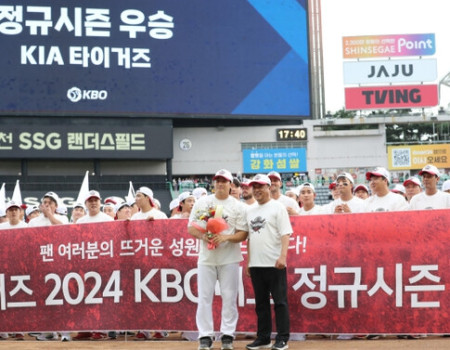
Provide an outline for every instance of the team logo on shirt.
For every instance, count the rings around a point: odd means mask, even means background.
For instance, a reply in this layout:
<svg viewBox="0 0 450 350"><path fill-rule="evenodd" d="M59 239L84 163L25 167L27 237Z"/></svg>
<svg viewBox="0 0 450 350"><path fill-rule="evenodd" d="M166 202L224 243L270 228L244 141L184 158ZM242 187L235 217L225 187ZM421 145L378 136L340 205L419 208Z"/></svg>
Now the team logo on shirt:
<svg viewBox="0 0 450 350"><path fill-rule="evenodd" d="M259 231L263 228L264 228L266 224L266 220L260 216L259 216L254 219L250 221L250 225L253 231L256 232L260 233Z"/></svg>

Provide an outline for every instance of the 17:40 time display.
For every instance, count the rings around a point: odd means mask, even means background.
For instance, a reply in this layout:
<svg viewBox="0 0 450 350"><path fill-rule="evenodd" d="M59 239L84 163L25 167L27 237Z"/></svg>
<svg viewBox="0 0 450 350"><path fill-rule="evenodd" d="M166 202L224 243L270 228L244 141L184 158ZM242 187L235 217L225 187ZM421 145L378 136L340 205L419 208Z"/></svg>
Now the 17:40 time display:
<svg viewBox="0 0 450 350"><path fill-rule="evenodd" d="M295 129L276 129L276 135L277 141L291 141L306 140L307 138L307 129L305 128L297 128Z"/></svg>

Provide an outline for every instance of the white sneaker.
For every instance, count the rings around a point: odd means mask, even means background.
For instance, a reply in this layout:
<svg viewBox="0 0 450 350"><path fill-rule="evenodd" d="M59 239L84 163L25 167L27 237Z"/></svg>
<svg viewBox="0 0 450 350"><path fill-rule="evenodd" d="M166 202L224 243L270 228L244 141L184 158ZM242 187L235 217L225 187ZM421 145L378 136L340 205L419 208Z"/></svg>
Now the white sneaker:
<svg viewBox="0 0 450 350"><path fill-rule="evenodd" d="M41 341L45 341L58 340L59 337L57 333L55 332L51 333L41 333L37 338L36 336L36 340Z"/></svg>
<svg viewBox="0 0 450 350"><path fill-rule="evenodd" d="M66 342L71 341L71 338L70 333L66 332L62 332L61 335L61 340L62 342Z"/></svg>
<svg viewBox="0 0 450 350"><path fill-rule="evenodd" d="M351 334L339 334L336 339L339 340L349 340L353 339L354 336Z"/></svg>
<svg viewBox="0 0 450 350"><path fill-rule="evenodd" d="M0 340L4 340L8 338L9 337L8 333L0 333Z"/></svg>

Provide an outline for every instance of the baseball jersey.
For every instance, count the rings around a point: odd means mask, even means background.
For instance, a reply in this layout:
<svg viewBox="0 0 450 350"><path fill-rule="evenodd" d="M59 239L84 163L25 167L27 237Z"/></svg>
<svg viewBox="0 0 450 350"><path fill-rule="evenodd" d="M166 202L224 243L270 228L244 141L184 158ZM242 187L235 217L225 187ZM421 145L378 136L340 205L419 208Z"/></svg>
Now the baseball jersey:
<svg viewBox="0 0 450 350"><path fill-rule="evenodd" d="M212 195L204 196L197 200L190 214L188 226L192 226L193 221L198 223L198 214L210 207L216 208L220 204L223 208L223 212L222 216L228 225L228 228L219 234L233 235L237 230L248 231L246 219L246 205L229 195L226 200L219 200L213 193ZM207 242L201 240L198 264L203 265L211 265L216 266L240 262L243 261L240 244L225 242L222 243L214 249L208 249Z"/></svg>

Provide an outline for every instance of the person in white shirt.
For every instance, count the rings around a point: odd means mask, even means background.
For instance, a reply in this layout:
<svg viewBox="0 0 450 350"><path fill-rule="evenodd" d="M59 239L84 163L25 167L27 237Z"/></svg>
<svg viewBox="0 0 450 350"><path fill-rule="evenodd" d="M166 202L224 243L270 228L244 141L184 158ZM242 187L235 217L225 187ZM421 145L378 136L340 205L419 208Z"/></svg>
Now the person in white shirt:
<svg viewBox="0 0 450 350"><path fill-rule="evenodd" d="M389 172L384 167L378 167L366 173L366 178L369 182L370 188L373 194L372 196L365 200L365 212L401 211L408 210L408 204L404 197L394 193L389 190L390 176Z"/></svg>
<svg viewBox="0 0 450 350"><path fill-rule="evenodd" d="M329 213L357 213L364 212L365 205L365 201L353 195L353 189L354 181L352 175L344 172L338 175L336 179L336 187L339 191L339 198L335 199L328 207Z"/></svg>
<svg viewBox="0 0 450 350"><path fill-rule="evenodd" d="M248 232L246 218L246 209L245 204L230 195L231 184L233 177L227 169L220 169L213 178L215 193L210 195L202 197L196 201L190 215L188 225L188 231L190 235L200 240L200 251L198 257L198 300L196 318L196 322L199 333L199 350L208 350L212 348L213 340L215 336L212 307L216 283L219 281L222 302L220 331L221 335L222 349L233 350L233 341L238 319L237 299L239 287L239 265L243 258L240 243L246 239ZM211 235L203 230L203 225L207 225L205 217L207 221L219 224L225 220L227 227L221 231ZM221 229L226 225L218 225L217 230Z"/></svg>
<svg viewBox="0 0 450 350"><path fill-rule="evenodd" d="M132 215L131 213L131 209L130 205L126 202L121 202L116 204L114 209L115 213L115 220L130 220Z"/></svg>
<svg viewBox="0 0 450 350"><path fill-rule="evenodd" d="M413 197L418 194L422 191L422 185L420 179L414 176L409 178L403 182L403 186L405 187L405 193L407 201L410 202Z"/></svg>
<svg viewBox="0 0 450 350"><path fill-rule="evenodd" d="M310 183L305 183L299 186L299 191L300 195L299 198L302 205L299 211L299 215L316 215L325 214L328 212L321 206L315 204L316 193L314 186Z"/></svg>
<svg viewBox="0 0 450 350"><path fill-rule="evenodd" d="M423 192L413 197L410 202L410 210L438 209L450 208L450 194L445 192L440 191L437 186L440 178L440 173L436 166L428 164L418 173L422 178L424 190Z"/></svg>
<svg viewBox="0 0 450 350"><path fill-rule="evenodd" d="M99 223L102 222L114 221L114 219L110 216L101 211L101 198L99 192L94 190L90 190L85 198L85 205L87 209L87 214L77 220L77 224ZM73 339L80 340L89 340L87 339L97 340L106 339L107 337L105 333L98 331L94 331L90 332L79 332Z"/></svg>
<svg viewBox="0 0 450 350"><path fill-rule="evenodd" d="M22 217L22 213L20 213L24 210L21 208L20 204L15 202L16 201L11 201L7 204L6 209L6 216L8 220L8 221L5 222L0 224L0 229L4 229L23 228L29 226L21 219Z"/></svg>
<svg viewBox="0 0 450 350"><path fill-rule="evenodd" d="M149 187L144 186L139 188L136 192L135 198L135 202L139 210L139 211L131 216L131 220L147 220L149 221L161 219L167 219L167 215L158 209L154 198L153 192ZM168 333L164 332L155 332L152 337L152 333L148 330L142 330L137 333L136 338L139 340L148 340L154 338L163 338Z"/></svg>
<svg viewBox="0 0 450 350"><path fill-rule="evenodd" d="M56 225L63 224L67 224L68 220L67 216L61 215L55 212L58 206L59 198L57 194L53 192L48 192L42 197L40 208L41 214L37 217L29 221L29 227L35 227Z"/></svg>
<svg viewBox="0 0 450 350"><path fill-rule="evenodd" d="M250 185L250 179L244 178L242 182L241 181L242 195L242 199L245 204L250 205L248 206L254 205L257 203L253 195L253 191L251 186Z"/></svg>
<svg viewBox="0 0 450 350"><path fill-rule="evenodd" d="M170 217L170 219L188 219L189 217L196 200L195 196L190 192L182 192L178 197L179 206L178 207L178 213Z"/></svg>
<svg viewBox="0 0 450 350"><path fill-rule="evenodd" d="M282 184L281 175L275 171L270 171L267 175L271 181L270 192L272 198L279 201L284 204L287 209L289 215L292 216L298 215L300 207L297 202L293 199L282 194L281 191Z"/></svg>
<svg viewBox="0 0 450 350"><path fill-rule="evenodd" d="M362 184L359 184L354 187L353 192L354 196L364 200L370 197L369 189L366 185Z"/></svg>
<svg viewBox="0 0 450 350"><path fill-rule="evenodd" d="M26 217L25 215L26 221L27 223L34 218L38 217L40 213L39 206L35 205L30 205L32 206L28 206L25 211Z"/></svg>
<svg viewBox="0 0 450 350"><path fill-rule="evenodd" d="M149 188L144 186L139 188L136 192L135 200L136 204L140 210L140 211L132 215L131 220L146 220L163 219L167 219L167 215L161 211L157 209L154 203L153 191Z"/></svg>
<svg viewBox="0 0 450 350"><path fill-rule="evenodd" d="M54 192L47 192L41 200L40 210L41 214L28 222L28 227L39 227L57 225L64 224L68 224L68 220L67 216L61 215L56 212L56 210L60 201L59 196ZM42 341L53 340L57 340L59 337L57 332L53 332L51 333L42 333L37 336L36 340ZM71 339L69 333L62 333L62 341L67 341Z"/></svg>
<svg viewBox="0 0 450 350"><path fill-rule="evenodd" d="M247 273L250 275L255 296L255 308L257 316L257 337L255 341L245 347L251 350L255 349L270 348L277 350L288 349L287 343L290 337L290 331L289 312L287 294L287 256L290 236L293 232L288 214L281 203L271 198L271 179L263 174L257 174L250 183L253 188L254 196L259 205L248 208L247 223L249 228L248 249L248 264ZM272 295L274 306L277 332L274 345L271 344L272 321L271 300Z"/></svg>
<svg viewBox="0 0 450 350"><path fill-rule="evenodd" d="M86 223L104 222L111 221L115 220L109 215L101 211L101 198L99 192L94 190L90 190L85 199L85 204L88 214L78 219L77 224Z"/></svg>

